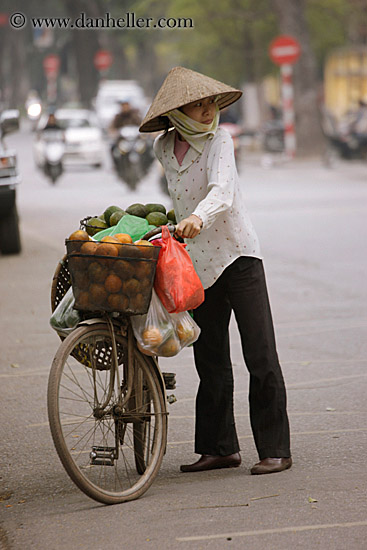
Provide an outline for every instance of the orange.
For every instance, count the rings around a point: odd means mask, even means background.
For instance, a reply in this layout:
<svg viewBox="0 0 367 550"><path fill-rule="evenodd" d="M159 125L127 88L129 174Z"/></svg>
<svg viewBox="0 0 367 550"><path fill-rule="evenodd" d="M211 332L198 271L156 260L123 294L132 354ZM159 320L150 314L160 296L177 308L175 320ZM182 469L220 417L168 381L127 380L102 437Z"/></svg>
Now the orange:
<svg viewBox="0 0 367 550"><path fill-rule="evenodd" d="M134 244L140 246L138 245L147 246L155 246L152 243L146 240L139 240L134 243Z"/></svg>
<svg viewBox="0 0 367 550"><path fill-rule="evenodd" d="M83 230L76 230L78 231L74 231L69 237L69 240L76 240L85 241L89 241L89 236L87 232Z"/></svg>
<svg viewBox="0 0 367 550"><path fill-rule="evenodd" d="M113 256L117 256L118 254L118 247L113 244L104 242L100 244L99 244L96 250L95 254L98 255Z"/></svg>
<svg viewBox="0 0 367 550"><path fill-rule="evenodd" d="M136 279L132 278L128 280L123 282L122 289L123 287L123 292L130 297L131 296L138 294L140 290L140 283Z"/></svg>
<svg viewBox="0 0 367 550"><path fill-rule="evenodd" d="M88 267L88 275L92 282L100 283L104 282L109 272L108 269L96 261L93 261Z"/></svg>
<svg viewBox="0 0 367 550"><path fill-rule="evenodd" d="M129 306L129 300L126 295L120 294L115 294L117 293L113 294L108 295L108 304L110 308L114 311L120 311L124 312Z"/></svg>
<svg viewBox="0 0 367 550"><path fill-rule="evenodd" d="M78 308L81 308L82 310L86 310L90 309L89 297L89 293L86 291L84 291L79 294L76 301Z"/></svg>
<svg viewBox="0 0 367 550"><path fill-rule="evenodd" d="M74 251L69 254L68 259L70 263L70 267L73 273L74 271L74 274L77 270L81 270L85 269L85 262L86 262L85 258L78 256L78 251Z"/></svg>
<svg viewBox="0 0 367 550"><path fill-rule="evenodd" d="M137 258L141 257L141 249L133 244L126 243L121 246L119 251L119 255L124 258Z"/></svg>
<svg viewBox="0 0 367 550"><path fill-rule="evenodd" d="M130 301L131 308L135 311L141 313L146 311L147 307L146 299L144 295L141 293L139 293L135 295L137 296L133 296Z"/></svg>
<svg viewBox="0 0 367 550"><path fill-rule="evenodd" d="M141 293L145 293L149 292L152 286L151 278L147 278L149 277L145 278L140 282Z"/></svg>
<svg viewBox="0 0 367 550"><path fill-rule="evenodd" d="M85 242L81 247L80 251L82 254L91 255L95 254L96 250L99 244L91 241L88 242Z"/></svg>
<svg viewBox="0 0 367 550"><path fill-rule="evenodd" d="M123 233L119 233L114 235L113 235L120 243L125 244L131 243L133 242L131 237L129 234Z"/></svg>
<svg viewBox="0 0 367 550"><path fill-rule="evenodd" d="M117 274L122 280L126 280L130 279L133 275L134 273L134 269L133 262L120 259L122 260L116 260L114 263L114 270Z"/></svg>
<svg viewBox="0 0 367 550"><path fill-rule="evenodd" d="M152 258L153 256L153 252L150 247L154 247L154 245L148 241L144 240L140 240L134 243L138 246L142 256L146 258Z"/></svg>
<svg viewBox="0 0 367 550"><path fill-rule="evenodd" d="M160 331L157 327L152 326L148 326L143 332L142 335L142 339L145 345L152 346L158 346L162 343L163 337Z"/></svg>
<svg viewBox="0 0 367 550"><path fill-rule="evenodd" d="M122 286L122 282L120 278L116 275L114 274L110 274L106 279L104 285L106 290L110 293L114 293L119 292Z"/></svg>
<svg viewBox="0 0 367 550"><path fill-rule="evenodd" d="M151 273L152 266L152 262L141 260L136 262L135 263L135 271L134 276L138 279L140 280L150 275Z"/></svg>
<svg viewBox="0 0 367 550"><path fill-rule="evenodd" d="M115 244L119 244L119 240L114 237L116 236L104 236L101 240L100 242L107 243Z"/></svg>
<svg viewBox="0 0 367 550"><path fill-rule="evenodd" d="M92 283L89 289L90 298L92 303L98 305L103 305L106 301L107 297L107 293L103 285L96 283Z"/></svg>
<svg viewBox="0 0 367 550"><path fill-rule="evenodd" d="M151 356L155 356L157 351L153 348L152 352L145 349L141 346L139 342L137 342L137 346L140 352L146 355Z"/></svg>
<svg viewBox="0 0 367 550"><path fill-rule="evenodd" d="M88 274L85 270L80 270L82 271L76 271L74 274L74 281L76 285L79 290L86 290L88 287L90 282Z"/></svg>
<svg viewBox="0 0 367 550"><path fill-rule="evenodd" d="M181 342L186 342L190 340L194 337L195 332L193 327L188 323L183 324L179 322L176 327L176 331L179 338Z"/></svg>
<svg viewBox="0 0 367 550"><path fill-rule="evenodd" d="M160 347L159 351L160 355L162 355L165 357L170 357L175 355L179 352L180 348L180 346L179 342L176 337L171 337Z"/></svg>

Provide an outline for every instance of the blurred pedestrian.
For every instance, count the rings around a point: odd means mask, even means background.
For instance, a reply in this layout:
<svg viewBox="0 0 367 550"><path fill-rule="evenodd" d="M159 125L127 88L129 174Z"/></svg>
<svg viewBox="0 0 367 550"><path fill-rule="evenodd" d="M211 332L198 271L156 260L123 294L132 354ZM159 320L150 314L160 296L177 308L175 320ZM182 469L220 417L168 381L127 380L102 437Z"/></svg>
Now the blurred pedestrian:
<svg viewBox="0 0 367 550"><path fill-rule="evenodd" d="M241 461L233 411L233 377L229 340L229 321L233 310L239 328L244 359L250 374L249 402L251 426L260 461L251 468L252 475L277 472L290 468L292 463L290 448L285 386L278 358L261 254L258 239L241 197L234 157L233 142L228 132L218 126L220 115L219 111L239 99L242 92L213 79L181 67L176 67L170 71L140 127L141 132L166 131L154 141L154 150L164 169L178 224L176 234L188 240L187 249L205 289L205 302L194 311L194 317L201 330L200 337L194 345L195 364L200 380L196 403L195 452L201 456L195 463L181 466L182 472L193 472L239 466Z"/></svg>

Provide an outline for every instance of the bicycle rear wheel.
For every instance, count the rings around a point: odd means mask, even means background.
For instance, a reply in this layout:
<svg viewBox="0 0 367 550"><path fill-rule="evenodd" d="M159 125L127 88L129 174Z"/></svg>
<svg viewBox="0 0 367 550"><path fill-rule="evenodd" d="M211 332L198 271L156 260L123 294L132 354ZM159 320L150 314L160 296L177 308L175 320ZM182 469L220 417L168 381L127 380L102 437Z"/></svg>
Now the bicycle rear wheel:
<svg viewBox="0 0 367 550"><path fill-rule="evenodd" d="M80 489L91 498L106 504L120 503L138 498L149 488L157 475L165 452L167 434L166 405L161 385L156 372L135 347L133 351L133 361L128 362L127 339L116 332L117 369L113 362L113 342L107 325L103 323L77 328L61 344L54 359L49 378L48 393L48 408L50 427L55 446L61 461L69 476ZM84 356L82 363L80 358L81 352Z"/></svg>

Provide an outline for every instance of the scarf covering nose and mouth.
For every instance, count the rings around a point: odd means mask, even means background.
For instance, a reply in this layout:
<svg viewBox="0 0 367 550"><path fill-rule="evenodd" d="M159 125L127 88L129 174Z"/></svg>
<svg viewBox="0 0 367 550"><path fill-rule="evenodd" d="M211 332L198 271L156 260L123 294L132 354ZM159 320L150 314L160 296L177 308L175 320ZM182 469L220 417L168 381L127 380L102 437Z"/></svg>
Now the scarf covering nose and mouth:
<svg viewBox="0 0 367 550"><path fill-rule="evenodd" d="M214 118L211 124L203 124L196 121L178 109L174 109L166 114L170 121L176 129L190 145L194 149L201 154L203 150L208 137L215 134L219 123L219 108L217 103L215 104L216 110Z"/></svg>

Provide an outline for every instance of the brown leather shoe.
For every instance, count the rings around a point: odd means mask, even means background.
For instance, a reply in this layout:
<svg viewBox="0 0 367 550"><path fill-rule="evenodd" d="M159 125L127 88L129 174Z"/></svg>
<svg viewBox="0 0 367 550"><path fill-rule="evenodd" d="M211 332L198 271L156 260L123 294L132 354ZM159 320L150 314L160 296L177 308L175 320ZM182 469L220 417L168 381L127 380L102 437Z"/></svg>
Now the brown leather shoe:
<svg viewBox="0 0 367 550"><path fill-rule="evenodd" d="M262 460L254 465L251 469L251 474L256 475L273 473L278 472L288 469L292 466L292 458L291 457L287 458L267 458Z"/></svg>
<svg viewBox="0 0 367 550"><path fill-rule="evenodd" d="M232 468L239 467L241 463L241 457L239 453L235 453L230 455L225 456L213 455L202 455L198 461L190 465L181 465L179 469L183 472L193 472L204 471L223 468Z"/></svg>

